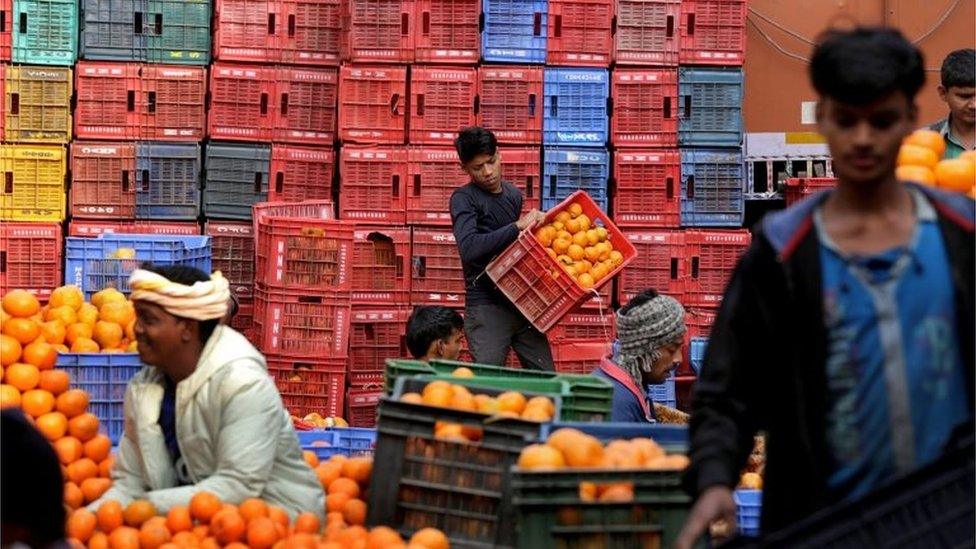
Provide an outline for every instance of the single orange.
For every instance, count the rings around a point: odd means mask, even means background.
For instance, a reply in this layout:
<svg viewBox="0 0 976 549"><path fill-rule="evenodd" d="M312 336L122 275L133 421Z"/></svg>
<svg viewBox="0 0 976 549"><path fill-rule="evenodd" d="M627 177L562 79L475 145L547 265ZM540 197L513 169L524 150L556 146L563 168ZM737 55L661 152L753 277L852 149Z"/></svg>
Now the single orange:
<svg viewBox="0 0 976 549"><path fill-rule="evenodd" d="M117 528L123 525L123 510L121 505L118 501L110 500L101 504L96 513L98 521L98 529L105 533L111 533Z"/></svg>
<svg viewBox="0 0 976 549"><path fill-rule="evenodd" d="M89 403L88 393L80 389L70 389L57 397L56 402L57 410L70 419L82 414L86 410Z"/></svg>
<svg viewBox="0 0 976 549"><path fill-rule="evenodd" d="M18 340L6 334L0 334L0 365L5 367L15 363L20 359L22 352L22 346Z"/></svg>
<svg viewBox="0 0 976 549"><path fill-rule="evenodd" d="M58 354L56 348L48 343L36 341L27 345L23 349L23 354L22 358L23 362L34 365L40 370L49 370L55 367Z"/></svg>
<svg viewBox="0 0 976 549"><path fill-rule="evenodd" d="M63 501L70 509L78 509L85 503L84 494L80 488L74 483L69 481L64 484L64 494Z"/></svg>
<svg viewBox="0 0 976 549"><path fill-rule="evenodd" d="M67 466L69 479L73 482L80 485L86 480L92 478L97 478L98 474L98 467L95 462L87 458L80 458Z"/></svg>
<svg viewBox="0 0 976 549"><path fill-rule="evenodd" d="M428 527L417 531L410 539L410 545L416 544L427 549L450 549L450 542L444 533L437 529Z"/></svg>
<svg viewBox="0 0 976 549"><path fill-rule="evenodd" d="M904 139L903 143L924 147L934 152L938 158L942 158L946 149L946 144L941 134L936 131L925 129L921 129L914 132Z"/></svg>
<svg viewBox="0 0 976 549"><path fill-rule="evenodd" d="M37 314L40 309L40 304L36 297L25 290L16 289L9 292L2 297L2 306L5 312L14 317L25 318Z"/></svg>
<svg viewBox="0 0 976 549"><path fill-rule="evenodd" d="M517 463L520 468L530 470L552 470L562 468L566 466L565 460L562 453L558 450L550 446L542 444L532 444L523 449L520 455Z"/></svg>
<svg viewBox="0 0 976 549"><path fill-rule="evenodd" d="M384 549L403 546L403 540L399 533L387 526L379 526L372 529L367 536L365 549Z"/></svg>
<svg viewBox="0 0 976 549"><path fill-rule="evenodd" d="M499 412L513 412L520 415L524 410L526 403L526 399L521 393L514 391L507 391L500 394L496 397L499 407Z"/></svg>
<svg viewBox="0 0 976 549"><path fill-rule="evenodd" d="M103 434L99 434L94 437L83 444L84 455L95 462L99 463L109 457L112 446L110 438Z"/></svg>
<svg viewBox="0 0 976 549"><path fill-rule="evenodd" d="M110 549L109 544L108 535L100 531L96 531L92 536L88 543L88 549Z"/></svg>
<svg viewBox="0 0 976 549"><path fill-rule="evenodd" d="M3 333L13 338L23 345L27 345L37 339L41 333L39 324L32 320L25 318L12 318L4 324Z"/></svg>
<svg viewBox="0 0 976 549"><path fill-rule="evenodd" d="M76 309L66 305L63 306L51 307L44 313L44 321L59 321L63 326L68 326L77 322L77 314Z"/></svg>
<svg viewBox="0 0 976 549"><path fill-rule="evenodd" d="M353 480L362 485L368 483L372 470L373 461L371 457L353 457L342 464L342 475Z"/></svg>
<svg viewBox="0 0 976 549"><path fill-rule="evenodd" d="M73 436L77 438L83 442L87 442L93 438L98 434L99 422L98 418L92 413L86 412L71 418L68 422L68 432Z"/></svg>
<svg viewBox="0 0 976 549"><path fill-rule="evenodd" d="M221 545L241 541L244 537L246 531L247 523L246 519L235 509L226 509L220 511L212 517L210 524L210 528L211 532L215 538Z"/></svg>
<svg viewBox="0 0 976 549"><path fill-rule="evenodd" d="M80 487L86 504L97 500L112 486L112 481L107 478L97 477L95 478L88 478L81 483Z"/></svg>
<svg viewBox="0 0 976 549"><path fill-rule="evenodd" d="M171 540L171 534L165 524L165 518L162 523L151 521L147 521L140 529L139 535L140 549L158 549Z"/></svg>
<svg viewBox="0 0 976 549"><path fill-rule="evenodd" d="M2 384L0 387L0 409L19 407L21 406L21 392L16 388L8 384Z"/></svg>
<svg viewBox="0 0 976 549"><path fill-rule="evenodd" d="M96 353L100 351L99 345L92 339L85 337L77 337L69 348L72 353Z"/></svg>
<svg viewBox="0 0 976 549"><path fill-rule="evenodd" d="M290 518L287 512L283 509L281 507L268 505L268 516L273 522L286 528L290 525Z"/></svg>
<svg viewBox="0 0 976 549"><path fill-rule="evenodd" d="M238 507L240 513L245 520L251 520L258 517L268 516L268 506L262 499L256 498L249 498L240 503Z"/></svg>
<svg viewBox="0 0 976 549"><path fill-rule="evenodd" d="M55 398L50 392L38 389L33 389L23 393L21 397L21 407L26 413L35 419L54 410Z"/></svg>
<svg viewBox="0 0 976 549"><path fill-rule="evenodd" d="M57 396L68 390L70 385L70 377L68 373L63 370L55 369L41 371L39 375L39 382L38 387L53 394L51 395Z"/></svg>
<svg viewBox="0 0 976 549"><path fill-rule="evenodd" d="M336 493L329 495L326 499L326 509L328 513L337 512L341 512L343 505L349 500L353 498L346 493Z"/></svg>
<svg viewBox="0 0 976 549"><path fill-rule="evenodd" d="M99 463L99 477L111 479L111 472L114 465L114 457L110 455Z"/></svg>
<svg viewBox="0 0 976 549"><path fill-rule="evenodd" d="M188 507L181 506L177 506L170 509L166 517L166 523L168 528L172 533L187 532L191 530L193 526L193 519Z"/></svg>
<svg viewBox="0 0 976 549"><path fill-rule="evenodd" d="M203 524L207 524L211 519L220 509L222 504L218 497L211 492L201 491L194 495L191 499L189 507L192 516Z"/></svg>
<svg viewBox="0 0 976 549"><path fill-rule="evenodd" d="M70 537L82 542L87 542L93 535L97 526L97 519L94 513L86 509L82 508L72 512L68 519L66 526L66 534Z"/></svg>
<svg viewBox="0 0 976 549"><path fill-rule="evenodd" d="M353 498L345 503L342 511L345 522L350 525L362 525L365 523L367 508L366 504L361 500Z"/></svg>
<svg viewBox="0 0 976 549"><path fill-rule="evenodd" d="M319 465L319 459L315 452L308 450L304 450L302 451L304 461L313 469Z"/></svg>
<svg viewBox="0 0 976 549"><path fill-rule="evenodd" d="M133 527L125 526L121 526L113 531L109 536L109 544L112 549L140 549L139 531Z"/></svg>
<svg viewBox="0 0 976 549"><path fill-rule="evenodd" d="M253 549L269 549L279 540L277 529L274 522L270 518L264 517L259 517L248 522L246 537L247 541L247 545Z"/></svg>
<svg viewBox="0 0 976 549"><path fill-rule="evenodd" d="M157 514L154 504L146 500L135 500L125 507L123 513L123 517L127 525L138 529L142 524ZM97 465L95 469L97 472Z"/></svg>
<svg viewBox="0 0 976 549"><path fill-rule="evenodd" d="M54 441L53 445L61 463L67 465L79 459L84 456L84 451L83 444L76 438L68 436L69 437L63 437Z"/></svg>
<svg viewBox="0 0 976 549"><path fill-rule="evenodd" d="M63 305L68 306L77 311L84 302L84 294L78 286L74 285L64 285L53 290L47 304L52 307L58 307Z"/></svg>
<svg viewBox="0 0 976 549"><path fill-rule="evenodd" d="M14 363L5 369L5 382L22 392L28 391L37 387L40 381L40 373L37 367L32 365L20 363Z"/></svg>
<svg viewBox="0 0 976 549"><path fill-rule="evenodd" d="M306 512L299 515L298 516L295 521L294 528L295 533L302 533L315 534L319 533L321 527L319 518L313 513Z"/></svg>

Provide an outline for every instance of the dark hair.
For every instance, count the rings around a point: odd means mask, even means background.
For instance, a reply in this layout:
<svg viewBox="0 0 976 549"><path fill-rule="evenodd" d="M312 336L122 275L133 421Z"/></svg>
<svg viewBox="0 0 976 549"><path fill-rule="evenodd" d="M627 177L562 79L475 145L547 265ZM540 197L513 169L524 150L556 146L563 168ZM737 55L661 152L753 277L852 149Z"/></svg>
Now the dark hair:
<svg viewBox="0 0 976 549"><path fill-rule="evenodd" d="M140 268L160 275L173 282L186 285L191 285L197 282L205 282L210 280L211 276L199 269L193 267L178 265L173 265L165 266L148 263L143 263ZM204 321L198 321L199 325L198 329L200 341L205 344L214 332L221 319L213 319Z"/></svg>
<svg viewBox="0 0 976 549"><path fill-rule="evenodd" d="M972 87L976 86L976 51L972 48L955 50L947 55L942 64L941 71L941 84L943 88L947 89L951 87Z"/></svg>
<svg viewBox="0 0 976 549"><path fill-rule="evenodd" d="M921 52L914 46L896 29L861 27L848 31L829 31L823 35L813 54L809 68L812 83L819 95L854 105L865 105L900 90L911 103L925 82L923 58Z"/></svg>
<svg viewBox="0 0 976 549"><path fill-rule="evenodd" d="M462 129L455 141L455 147L460 160L462 164L466 164L479 155L486 154L490 156L494 156L497 150L497 140L494 134L490 131L482 127L475 126Z"/></svg>
<svg viewBox="0 0 976 549"><path fill-rule="evenodd" d="M432 342L450 337L455 330L459 331L463 330L463 319L456 311L442 306L422 306L415 309L408 320L406 330L406 344L413 357L418 359L426 356Z"/></svg>
<svg viewBox="0 0 976 549"><path fill-rule="evenodd" d="M650 301L659 296L659 293L654 289L646 289L629 300L628 304L622 306L617 313L625 316L632 309L640 306Z"/></svg>

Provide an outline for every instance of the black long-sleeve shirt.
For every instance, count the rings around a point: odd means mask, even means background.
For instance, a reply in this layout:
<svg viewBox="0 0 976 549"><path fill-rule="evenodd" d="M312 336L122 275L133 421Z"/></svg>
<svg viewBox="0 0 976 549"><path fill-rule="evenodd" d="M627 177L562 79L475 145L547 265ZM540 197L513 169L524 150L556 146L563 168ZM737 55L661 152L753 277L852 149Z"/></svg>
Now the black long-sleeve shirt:
<svg viewBox="0 0 976 549"><path fill-rule="evenodd" d="M462 264L466 285L466 305L505 303L504 298L484 271L491 260L516 240L519 233L516 223L521 212L523 199L520 189L507 182L502 182L502 192L496 194L484 190L471 182L453 191L450 201L450 210L455 238Z"/></svg>

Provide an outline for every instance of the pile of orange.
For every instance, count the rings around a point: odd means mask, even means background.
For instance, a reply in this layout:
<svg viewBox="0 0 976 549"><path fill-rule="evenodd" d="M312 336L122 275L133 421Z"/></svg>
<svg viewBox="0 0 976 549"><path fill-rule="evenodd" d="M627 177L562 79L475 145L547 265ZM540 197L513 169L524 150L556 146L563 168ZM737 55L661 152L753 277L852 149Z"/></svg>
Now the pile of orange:
<svg viewBox="0 0 976 549"><path fill-rule="evenodd" d="M535 444L528 446L521 452L518 462L519 467L528 470L554 470L566 468L578 468L620 469L683 470L689 463L687 456L680 454L667 454L656 442L649 438L636 438L629 440L613 440L605 446L596 438L573 428L561 428L551 434L544 444Z"/></svg>
<svg viewBox="0 0 976 549"><path fill-rule="evenodd" d="M896 177L902 181L912 181L936 186L957 192L966 193L976 198L976 152L968 151L955 159L940 160L945 152L946 145L940 133L930 130L917 130L907 137L902 145L898 155Z"/></svg>
<svg viewBox="0 0 976 549"><path fill-rule="evenodd" d="M595 225L591 219L583 213L582 205L574 202L564 210L557 213L553 222L536 230L535 237L545 247L547 252L582 289L589 289L595 286L617 267L623 263L623 255L613 247L608 231L605 227ZM561 273L557 270L552 270L552 278L558 278Z"/></svg>
<svg viewBox="0 0 976 549"><path fill-rule="evenodd" d="M64 498L66 505L74 509L98 499L111 485L110 474L113 462L110 439L99 431L99 419L88 411L89 396L85 390L70 388L70 377L65 371L55 369L57 350L47 338L52 325L59 327L59 321L51 321L41 324L34 318L45 310L33 295L23 290L13 290L2 298L3 315L0 348L2 356L0 395L0 408L19 407L36 427L52 444L59 458L65 482ZM56 293L59 301L65 297L64 292Z"/></svg>

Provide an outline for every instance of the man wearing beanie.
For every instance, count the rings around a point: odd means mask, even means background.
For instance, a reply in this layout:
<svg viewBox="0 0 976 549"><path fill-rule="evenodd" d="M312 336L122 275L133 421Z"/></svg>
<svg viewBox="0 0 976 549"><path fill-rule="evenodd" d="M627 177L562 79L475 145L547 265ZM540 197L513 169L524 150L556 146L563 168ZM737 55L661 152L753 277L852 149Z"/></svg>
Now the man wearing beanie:
<svg viewBox="0 0 976 549"><path fill-rule="evenodd" d="M685 312L681 304L672 297L661 295L651 288L637 295L618 311L616 318L618 338L613 355L603 359L600 366L594 373L611 381L614 387L611 416L610 420L614 422L652 422L657 420L653 405L647 398L646 385L662 383L682 359L681 350L686 330L684 319Z"/></svg>

